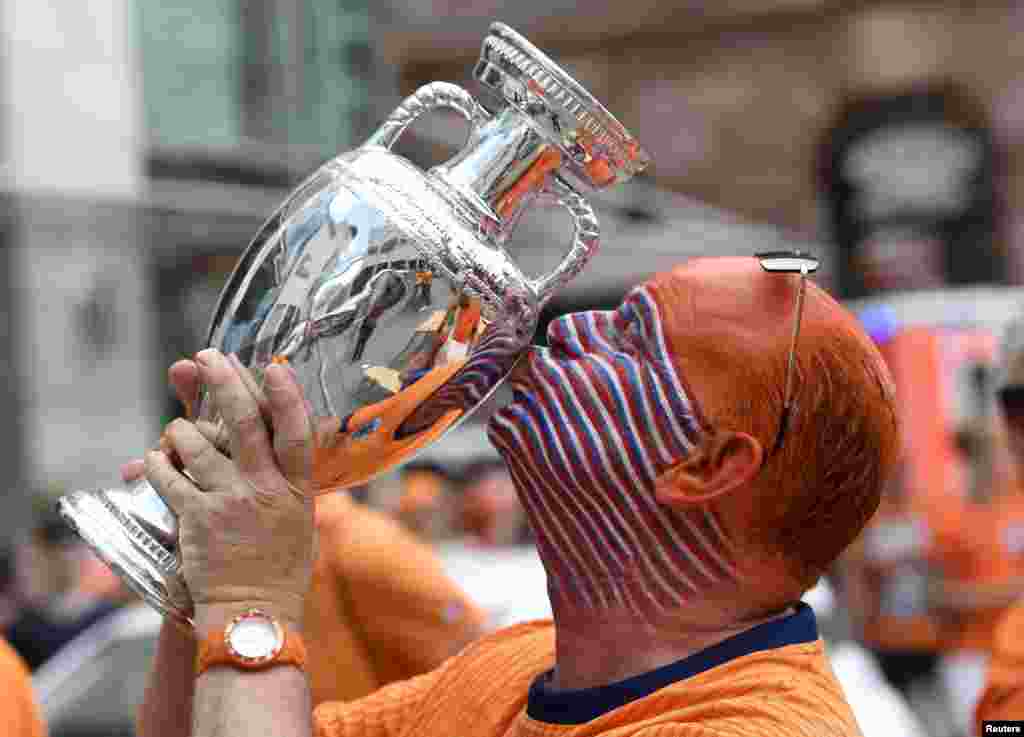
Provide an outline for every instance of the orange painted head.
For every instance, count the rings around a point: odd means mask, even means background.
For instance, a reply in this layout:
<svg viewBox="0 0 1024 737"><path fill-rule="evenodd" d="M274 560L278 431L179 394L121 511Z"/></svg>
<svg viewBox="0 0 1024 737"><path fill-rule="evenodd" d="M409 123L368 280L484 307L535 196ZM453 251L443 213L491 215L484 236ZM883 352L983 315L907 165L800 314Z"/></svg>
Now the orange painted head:
<svg viewBox="0 0 1024 737"><path fill-rule="evenodd" d="M754 558L776 558L799 590L809 588L861 531L878 506L883 485L896 468L900 443L893 382L881 356L853 316L818 286L808 283L794 369L793 407L785 439L776 453L769 455L779 429L799 275L763 272L755 258L699 258L651 280L648 287L661 308L663 325L677 372L684 379L704 431L697 451L659 478L659 499L676 505L726 489L716 500L729 537ZM731 471L723 466L739 449L741 460Z"/></svg>

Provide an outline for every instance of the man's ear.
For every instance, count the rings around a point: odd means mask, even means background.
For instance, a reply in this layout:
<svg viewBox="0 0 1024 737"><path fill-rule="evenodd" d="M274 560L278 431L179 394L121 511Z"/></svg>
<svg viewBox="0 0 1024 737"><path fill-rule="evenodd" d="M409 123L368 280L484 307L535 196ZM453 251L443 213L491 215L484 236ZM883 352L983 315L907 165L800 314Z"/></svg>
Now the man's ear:
<svg viewBox="0 0 1024 737"><path fill-rule="evenodd" d="M763 447L758 439L746 433L720 431L705 436L686 459L662 473L655 481L655 497L661 503L671 507L682 508L707 502L749 483L760 470L764 453Z"/></svg>

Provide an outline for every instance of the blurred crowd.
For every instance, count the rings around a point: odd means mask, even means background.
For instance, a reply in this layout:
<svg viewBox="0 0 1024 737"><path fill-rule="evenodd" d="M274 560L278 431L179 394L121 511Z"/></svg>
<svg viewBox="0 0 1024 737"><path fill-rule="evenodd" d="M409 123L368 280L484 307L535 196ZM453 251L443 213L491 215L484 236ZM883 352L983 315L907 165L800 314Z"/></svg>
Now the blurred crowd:
<svg viewBox="0 0 1024 737"><path fill-rule="evenodd" d="M54 506L56 500L40 495L36 526L10 548L0 552L0 626L5 637L32 670L39 668L71 640L133 598L121 581L58 516Z"/></svg>
<svg viewBox="0 0 1024 737"><path fill-rule="evenodd" d="M530 532L507 470L498 457L489 457L470 457L463 463L436 461L412 461L401 470L401 492L396 515L409 528L429 540L440 541L460 536L480 546L506 546L529 543Z"/></svg>
<svg viewBox="0 0 1024 737"><path fill-rule="evenodd" d="M34 671L66 645L91 626L137 598L91 550L56 512L57 494L51 490L35 496L35 526L11 546L0 551L0 632ZM419 540L434 547L456 542L477 550L529 549L531 536L508 473L496 455L469 457L462 462L419 460L406 465L386 487L398 487L397 500L391 500L387 491L375 493L369 485L350 490L352 500L363 506L375 503L390 510L388 514Z"/></svg>
<svg viewBox="0 0 1024 737"><path fill-rule="evenodd" d="M976 706L985 685L1001 622L1021 596L1024 579L1024 490L1017 432L1007 421L1012 405L1005 400L1007 382L1015 383L1020 346L1008 341L998 346L990 331L944 327L933 329L877 329L875 337L894 374L900 392L905 452L898 474L889 482L880 507L867 529L847 552L832 578L850 616L853 635L872 652L884 677L912 705L933 734L972 734ZM1005 327L1021 319L1017 313ZM1001 348L1004 359L994 359Z"/></svg>

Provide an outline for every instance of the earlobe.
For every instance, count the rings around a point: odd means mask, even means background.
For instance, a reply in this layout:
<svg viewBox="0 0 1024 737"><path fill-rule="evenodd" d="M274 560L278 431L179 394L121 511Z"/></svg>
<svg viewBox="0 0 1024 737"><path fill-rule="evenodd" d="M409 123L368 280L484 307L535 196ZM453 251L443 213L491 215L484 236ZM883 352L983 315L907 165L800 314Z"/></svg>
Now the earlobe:
<svg viewBox="0 0 1024 737"><path fill-rule="evenodd" d="M655 481L655 497L660 503L674 507L685 507L705 503L747 484L756 476L761 467L764 451L760 441L747 433L729 432L719 432L705 438L691 453L687 459L663 472Z"/></svg>

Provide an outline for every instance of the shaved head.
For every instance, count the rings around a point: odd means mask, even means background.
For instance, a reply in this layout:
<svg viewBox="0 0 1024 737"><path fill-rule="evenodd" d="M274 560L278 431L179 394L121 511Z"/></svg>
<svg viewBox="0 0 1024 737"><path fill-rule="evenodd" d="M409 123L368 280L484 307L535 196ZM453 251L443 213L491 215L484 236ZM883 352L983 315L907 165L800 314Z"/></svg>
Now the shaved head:
<svg viewBox="0 0 1024 737"><path fill-rule="evenodd" d="M892 379L879 352L851 314L817 286L808 283L803 322L797 350L793 396L795 405L781 451L767 460L750 496L738 500L724 520L734 535L781 556L801 588L810 587L860 531L877 508L883 484L893 471L900 449ZM662 308L664 327L678 374L687 377L690 397L706 432L734 431L749 433L770 449L781 420L786 366L798 276L764 272L754 258L698 259L652 279L648 287Z"/></svg>

